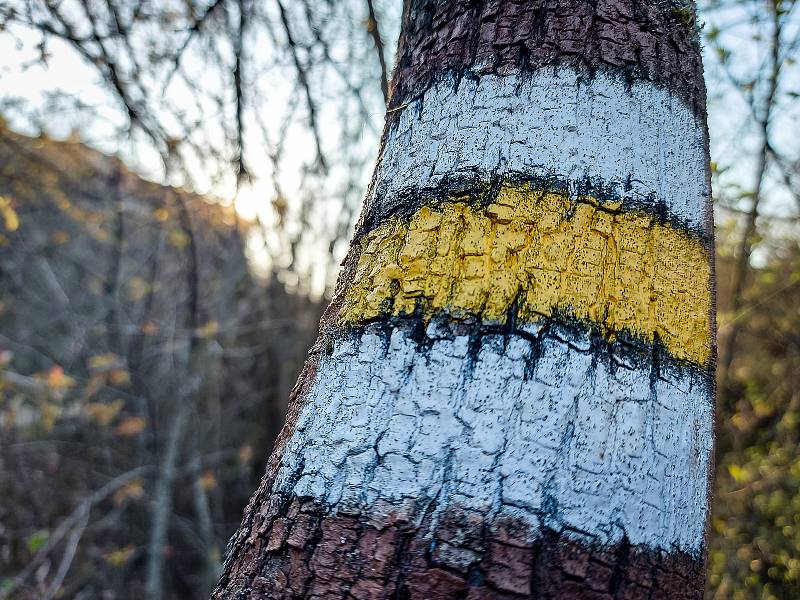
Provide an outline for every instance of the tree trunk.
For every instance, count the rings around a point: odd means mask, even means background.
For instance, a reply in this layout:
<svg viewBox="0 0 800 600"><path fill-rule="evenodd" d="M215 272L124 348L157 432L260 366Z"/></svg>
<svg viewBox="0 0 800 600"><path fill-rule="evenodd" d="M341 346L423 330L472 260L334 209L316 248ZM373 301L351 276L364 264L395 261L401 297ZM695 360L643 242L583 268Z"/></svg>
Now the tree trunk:
<svg viewBox="0 0 800 600"><path fill-rule="evenodd" d="M701 598L712 445L714 337L713 243L704 86L693 4L649 0L412 1L407 3L380 157L334 300L322 320L320 336L292 395L288 417L265 477L231 546L216 598L671 598Z"/></svg>

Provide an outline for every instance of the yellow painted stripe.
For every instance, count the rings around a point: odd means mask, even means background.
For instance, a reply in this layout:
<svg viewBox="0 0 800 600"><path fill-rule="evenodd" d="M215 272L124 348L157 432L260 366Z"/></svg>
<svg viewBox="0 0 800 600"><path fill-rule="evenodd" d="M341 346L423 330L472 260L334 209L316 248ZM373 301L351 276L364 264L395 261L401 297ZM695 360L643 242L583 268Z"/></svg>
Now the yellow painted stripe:
<svg viewBox="0 0 800 600"><path fill-rule="evenodd" d="M709 315L711 299L709 258L701 240L642 213L620 211L620 205L603 204L587 196L572 201L566 194L533 189L528 185L504 185L494 203L486 207L457 198L418 210L408 221L395 216L363 237L354 283L347 293L341 317L343 322L356 324L377 316L412 314L418 305L427 318L444 311L457 318L471 315L502 324L516 301L518 319L533 323L557 311L598 325L610 340L621 330L652 343L657 335L672 356L705 365L710 355Z"/></svg>

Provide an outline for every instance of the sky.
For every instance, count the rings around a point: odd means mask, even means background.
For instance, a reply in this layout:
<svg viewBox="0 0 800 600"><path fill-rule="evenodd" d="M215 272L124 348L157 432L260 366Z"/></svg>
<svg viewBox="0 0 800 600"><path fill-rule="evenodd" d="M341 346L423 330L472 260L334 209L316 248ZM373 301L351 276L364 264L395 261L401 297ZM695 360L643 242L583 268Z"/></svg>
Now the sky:
<svg viewBox="0 0 800 600"><path fill-rule="evenodd" d="M189 157L185 157L189 180L176 173L165 179L161 160L149 144L128 140L118 132L126 122L116 98L106 90L95 68L84 61L70 46L52 39L46 64L39 62L39 33L15 26L0 33L0 111L15 130L36 136L41 121L47 133L56 139L65 138L80 129L80 139L106 153L119 155L136 173L159 183L183 186L227 204L234 204L238 213L248 221L258 217L265 226L263 235L252 235L248 243L255 270L270 271L274 249L288 244L285 238L300 226L290 218L280 232L276 226L278 219L272 203L276 195L275 180L290 205L302 197L304 177L309 178L307 166L316 155L315 144L303 120L304 106L301 99L299 117L283 132L283 115L291 101L294 87L293 68L277 56L263 39L257 38L248 50L252 72L263 72L258 81L244 82L252 110L246 112L245 148L252 179L239 186L229 164L203 165ZM319 223L320 231L309 231L299 258L304 264L294 266L307 273L314 291L321 292L331 282L331 262L337 263L347 248L339 244L333 261L319 259L328 256L329 234L321 229L341 218L341 191L354 175L341 161L333 160L323 182L316 184L323 199L314 201L313 224ZM213 101L174 76L165 96L169 105L187 110L191 116L195 103L202 103L203 117L202 135L193 140L198 146L225 147L223 126L232 127L233 114L223 114ZM347 151L360 155L364 166L356 175L358 189L365 190L382 125L383 108L377 83L365 106L367 116L361 125L355 123ZM332 156L340 157L340 132L345 117L339 104L330 100L342 86L328 74L314 83L319 103L318 119L324 148ZM230 82L213 81L214 69L208 69L189 52L183 63L184 69L199 82L199 87L230 96ZM352 45L360 52L373 53L372 42L364 26L356 19L357 33L364 33L352 40L335 42L329 53L339 69L347 66L345 52ZM56 93L75 96L86 106L77 111L68 102L52 102ZM275 173L269 155L279 139L282 148L280 173ZM397 38L396 25L386 24L386 41ZM388 20L397 21L397 9L383 8ZM216 181L211 174L221 170L226 175ZM32 111L42 117L38 123L28 117ZM361 202L351 191L350 204ZM271 57L277 66L264 67ZM264 130L271 141L265 144Z"/></svg>

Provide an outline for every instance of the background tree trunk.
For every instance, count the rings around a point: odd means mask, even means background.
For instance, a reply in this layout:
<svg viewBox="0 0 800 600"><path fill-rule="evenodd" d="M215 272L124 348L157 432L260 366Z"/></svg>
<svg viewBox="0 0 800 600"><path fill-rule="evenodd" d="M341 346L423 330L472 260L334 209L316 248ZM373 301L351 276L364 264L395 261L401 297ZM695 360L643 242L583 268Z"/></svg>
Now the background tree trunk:
<svg viewBox="0 0 800 600"><path fill-rule="evenodd" d="M322 321L320 335L294 391L287 421L263 480L231 545L216 597L609 598L701 598L712 442L714 341L713 242L704 89L693 3L632 0L491 2L413 0L407 3L379 162L335 296Z"/></svg>

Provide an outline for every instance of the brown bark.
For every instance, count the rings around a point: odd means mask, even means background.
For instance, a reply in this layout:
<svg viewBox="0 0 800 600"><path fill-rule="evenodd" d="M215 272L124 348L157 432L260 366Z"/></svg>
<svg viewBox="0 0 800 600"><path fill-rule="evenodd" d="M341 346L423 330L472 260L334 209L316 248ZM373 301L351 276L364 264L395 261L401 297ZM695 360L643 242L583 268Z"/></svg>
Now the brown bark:
<svg viewBox="0 0 800 600"><path fill-rule="evenodd" d="M449 72L457 77L490 73L504 74L512 70L532 71L546 67L567 66L578 68L590 77L595 71L605 69L629 80L648 80L667 88L700 115L705 113L705 89L693 3L674 0L663 2L632 0L546 0L455 2L438 2L434 0L414 0L407 2L390 102L392 108L407 102L430 86L435 78Z"/></svg>
<svg viewBox="0 0 800 600"><path fill-rule="evenodd" d="M698 561L682 553L667 554L633 546L624 541L613 547L597 547L564 537L551 530L531 532L526 524L507 518L492 521L478 512L451 507L434 523L428 521L417 527L400 516L327 515L324 509L313 501L274 495L255 517L247 550L234 579L228 581L225 598L333 598L488 599L550 598L583 600L642 599L688 600L702 598L703 567Z"/></svg>
<svg viewBox="0 0 800 600"><path fill-rule="evenodd" d="M308 498L289 497L272 489L283 455L316 376L320 356L332 346L343 295L352 280L359 245L354 243L345 261L334 299L323 317L319 337L291 396L286 422L260 486L245 511L242 526L230 543L224 571L214 598L586 598L591 599L672 597L676 600L702 597L703 560L678 552L656 551L622 542L610 548L580 542L580 532L559 533L544 526L532 533L524 523L465 511L451 505L434 524L429 518L417 526L388 509L380 514L366 514L356 509L350 514L329 514L323 506ZM472 77L561 66L576 68L588 78L601 68L628 80L643 79L668 89L704 122L705 96L693 3L626 0L486 1L472 2L413 0L407 2L387 117L387 132L398 110L441 77Z"/></svg>

